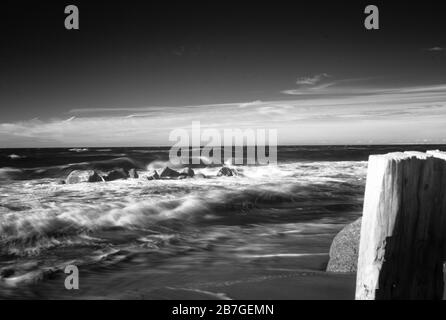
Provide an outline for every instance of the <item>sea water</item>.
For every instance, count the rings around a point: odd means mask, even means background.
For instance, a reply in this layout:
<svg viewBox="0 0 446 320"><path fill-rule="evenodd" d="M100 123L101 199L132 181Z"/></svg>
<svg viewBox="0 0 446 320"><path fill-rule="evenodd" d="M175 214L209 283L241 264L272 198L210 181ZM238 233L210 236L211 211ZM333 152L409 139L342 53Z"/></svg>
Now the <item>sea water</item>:
<svg viewBox="0 0 446 320"><path fill-rule="evenodd" d="M146 180L149 171L168 162L169 148L82 148L60 149L0 149L0 291L0 298L194 298L234 299L225 287L302 272L324 272L332 239L341 228L361 215L368 155L394 151L438 149L442 146L324 146L304 147L284 146L278 148L278 164L267 166L235 166L240 175L231 177L217 177L219 166L196 165L193 170L207 177L179 180ZM134 167L139 169L139 179L67 185L60 182L74 169L108 170ZM64 270L66 265L76 265L80 272L80 290L74 292L64 289ZM281 298L299 299L299 295L282 293ZM254 297L247 291L239 296L249 298Z"/></svg>

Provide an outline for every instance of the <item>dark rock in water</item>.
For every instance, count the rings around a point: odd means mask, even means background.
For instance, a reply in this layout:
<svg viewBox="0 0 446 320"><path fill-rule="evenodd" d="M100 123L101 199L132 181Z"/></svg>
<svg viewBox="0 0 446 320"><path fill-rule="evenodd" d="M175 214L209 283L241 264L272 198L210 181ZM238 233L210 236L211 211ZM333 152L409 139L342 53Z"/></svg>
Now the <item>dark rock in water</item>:
<svg viewBox="0 0 446 320"><path fill-rule="evenodd" d="M151 175L147 176L147 179L150 180L156 180L160 179L160 178L157 172L155 170Z"/></svg>
<svg viewBox="0 0 446 320"><path fill-rule="evenodd" d="M350 273L354 273L357 269L360 236L361 224L361 217L359 219L343 228L336 236L333 241L330 250L330 259L327 266L327 272Z"/></svg>
<svg viewBox="0 0 446 320"><path fill-rule="evenodd" d="M180 176L180 173L168 167L166 167L164 168L156 171L161 179L168 178L176 178Z"/></svg>
<svg viewBox="0 0 446 320"><path fill-rule="evenodd" d="M217 176L233 176L237 175L237 171L228 167L222 167L217 174Z"/></svg>
<svg viewBox="0 0 446 320"><path fill-rule="evenodd" d="M129 178L134 179L138 179L139 177L139 176L136 169L130 169L128 175L129 173Z"/></svg>
<svg viewBox="0 0 446 320"><path fill-rule="evenodd" d="M193 169L189 168L186 168L181 171L180 172L180 176L189 177L194 177L195 173Z"/></svg>
<svg viewBox="0 0 446 320"><path fill-rule="evenodd" d="M7 278L13 276L15 274L15 270L11 268L5 268L0 271L0 277Z"/></svg>
<svg viewBox="0 0 446 320"><path fill-rule="evenodd" d="M96 171L92 170L75 170L70 173L66 179L66 184L72 184L90 182L99 182L104 181L103 179Z"/></svg>
<svg viewBox="0 0 446 320"><path fill-rule="evenodd" d="M113 170L104 175L103 176L104 180L107 181L112 181L122 179L128 179L129 177L129 173L127 170L123 169L116 169L114 170Z"/></svg>

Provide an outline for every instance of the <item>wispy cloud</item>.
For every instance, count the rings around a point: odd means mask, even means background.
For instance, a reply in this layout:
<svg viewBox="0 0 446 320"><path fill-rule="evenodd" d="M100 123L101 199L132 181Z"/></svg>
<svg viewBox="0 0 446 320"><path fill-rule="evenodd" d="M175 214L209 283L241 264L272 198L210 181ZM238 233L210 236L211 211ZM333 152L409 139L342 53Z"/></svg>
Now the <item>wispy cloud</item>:
<svg viewBox="0 0 446 320"><path fill-rule="evenodd" d="M296 84L302 86L302 85L313 86L319 83L323 80L330 77L331 76L326 73L322 73L322 74L315 75L310 77L302 77L297 79Z"/></svg>
<svg viewBox="0 0 446 320"><path fill-rule="evenodd" d="M271 116L278 115L282 115L286 116L291 111L295 108L292 104L282 103L278 103L268 102L270 103L265 103L265 105L258 108L257 107L257 112L261 114L262 115Z"/></svg>
<svg viewBox="0 0 446 320"><path fill-rule="evenodd" d="M446 50L446 48L437 46L429 48L428 48L425 50L432 52L442 52Z"/></svg>
<svg viewBox="0 0 446 320"><path fill-rule="evenodd" d="M211 109L231 107L247 105L258 103L259 102L237 102L235 103L205 104L198 105L160 106L125 107L106 107L84 108L74 108L69 111L70 114L79 115L92 115L99 114L97 115L109 114L133 117L131 116L140 116L144 114L147 116L156 116L168 114L172 114L181 113L198 109Z"/></svg>
<svg viewBox="0 0 446 320"><path fill-rule="evenodd" d="M297 79L296 82L297 88L284 90L281 93L289 95L302 95L308 93L315 93L319 91L327 88L336 84L336 82L327 82L327 79L331 77L328 73L323 73L312 76L308 77L302 77Z"/></svg>
<svg viewBox="0 0 446 320"><path fill-rule="evenodd" d="M257 105L261 105L263 102L259 100L256 100L256 101L241 103L239 103L239 107L242 108L244 108Z"/></svg>
<svg viewBox="0 0 446 320"><path fill-rule="evenodd" d="M291 95L314 95L335 94L345 92L350 92L345 88L354 89L358 89L354 87L353 88L352 84L361 83L367 80L370 80L370 78L358 78L340 79L336 79L332 76L328 74L324 73L309 77L299 78L296 82L298 88L289 89L281 91L282 94Z"/></svg>
<svg viewBox="0 0 446 320"><path fill-rule="evenodd" d="M265 128L278 129L279 143L286 144L331 143L372 143L446 142L446 84L412 87L390 88L350 88L338 91L323 89L327 92L337 92L337 94L324 94L313 97L305 96L294 96L291 100L262 101L258 100L234 103L162 107L158 106L151 107L109 108L75 109L70 118L62 117L58 119L44 120L36 119L6 123L0 123L0 147L33 146L89 146L170 145L169 134L175 128L190 128L192 121L200 121L203 127L210 127L220 130L227 128Z"/></svg>
<svg viewBox="0 0 446 320"><path fill-rule="evenodd" d="M74 116L72 117L71 117L65 120L64 122L69 122L74 120L75 119L77 118Z"/></svg>

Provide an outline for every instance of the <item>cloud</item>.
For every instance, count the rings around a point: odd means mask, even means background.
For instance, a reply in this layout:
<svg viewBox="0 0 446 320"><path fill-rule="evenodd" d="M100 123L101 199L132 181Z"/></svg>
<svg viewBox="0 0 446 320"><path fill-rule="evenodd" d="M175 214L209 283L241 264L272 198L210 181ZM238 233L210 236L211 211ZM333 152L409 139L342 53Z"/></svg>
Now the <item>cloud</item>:
<svg viewBox="0 0 446 320"><path fill-rule="evenodd" d="M257 111L262 115L272 116L277 115L287 115L293 108L293 106L289 104L285 104L267 103L267 105L258 108Z"/></svg>
<svg viewBox="0 0 446 320"><path fill-rule="evenodd" d="M77 118L74 116L72 117L71 117L65 120L64 122L69 122L74 120L75 119Z"/></svg>
<svg viewBox="0 0 446 320"><path fill-rule="evenodd" d="M298 83L306 83L303 85L301 85L297 88L284 90L280 93L287 95L311 96L322 95L338 95L358 93L365 93L371 89L363 85L361 88L359 85L367 81L374 79L369 77L359 78L338 79L330 81L326 81L327 79L333 77L327 74L321 74L323 75L318 75L311 78L302 78L302 81L298 80Z"/></svg>
<svg viewBox="0 0 446 320"><path fill-rule="evenodd" d="M282 94L293 95L317 94L321 94L326 93L324 89L334 86L338 83L336 82L328 82L330 83L326 83L317 85L310 87L303 87L296 89L289 89L281 91Z"/></svg>
<svg viewBox="0 0 446 320"><path fill-rule="evenodd" d="M338 83L346 80L337 81L333 81L327 82L326 80L332 76L326 73L322 73L309 77L304 77L296 79L297 88L293 89L289 89L281 91L281 93L289 95L295 95L314 94L324 92L324 89L337 85Z"/></svg>
<svg viewBox="0 0 446 320"><path fill-rule="evenodd" d="M78 109L72 112L77 114L68 119L64 118L44 120L36 119L6 123L0 123L0 146L5 147L47 147L78 146L92 147L97 146L147 146L172 145L168 138L172 129L183 128L189 129L193 121L200 121L202 126L215 129L258 128L278 130L279 143L287 144L336 143L345 144L371 140L382 143L406 143L426 140L434 142L446 142L446 127L443 122L446 117L446 84L410 87L388 88L375 88L329 87L321 90L326 93L312 97L307 95L273 101L257 101L233 103L161 107L157 106L136 108L104 108Z"/></svg>
<svg viewBox="0 0 446 320"><path fill-rule="evenodd" d="M437 46L429 48L428 48L425 50L432 52L442 52L446 50L446 48L441 47Z"/></svg>
<svg viewBox="0 0 446 320"><path fill-rule="evenodd" d="M219 108L239 106L247 103L245 102L238 102L234 103L209 104L195 105L171 106L154 106L132 107L113 107L79 108L71 109L68 113L77 115L90 114L102 114L125 115L130 116L144 113L147 115L157 115L169 113L180 113L188 110L208 108L210 109L215 108Z"/></svg>
<svg viewBox="0 0 446 320"><path fill-rule="evenodd" d="M256 100L256 101L241 103L239 105L240 108L244 108L258 105L261 105L263 102L259 100Z"/></svg>
<svg viewBox="0 0 446 320"><path fill-rule="evenodd" d="M313 86L319 83L325 79L330 77L331 76L326 73L322 73L322 74L315 75L310 77L303 77L299 78L296 80L296 84L300 86Z"/></svg>

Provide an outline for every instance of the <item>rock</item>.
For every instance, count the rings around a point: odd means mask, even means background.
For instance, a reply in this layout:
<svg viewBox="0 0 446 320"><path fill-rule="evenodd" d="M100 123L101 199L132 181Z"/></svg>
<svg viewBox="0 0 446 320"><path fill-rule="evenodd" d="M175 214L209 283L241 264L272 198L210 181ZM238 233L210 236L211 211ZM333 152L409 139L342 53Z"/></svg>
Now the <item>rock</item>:
<svg viewBox="0 0 446 320"><path fill-rule="evenodd" d="M104 181L103 179L96 171L92 170L75 170L70 173L66 179L66 184L72 184L90 182L99 182Z"/></svg>
<svg viewBox="0 0 446 320"><path fill-rule="evenodd" d="M153 173L147 176L147 179L150 180L156 180L160 179L159 175L158 175L157 171L154 171Z"/></svg>
<svg viewBox="0 0 446 320"><path fill-rule="evenodd" d="M197 173L199 174L195 174L194 177L195 178L207 178L207 176L201 173Z"/></svg>
<svg viewBox="0 0 446 320"><path fill-rule="evenodd" d="M139 177L139 176L136 169L130 169L129 172L129 178L134 179L138 179Z"/></svg>
<svg viewBox="0 0 446 320"><path fill-rule="evenodd" d="M156 171L161 179L170 178L178 178L180 175L180 173L174 170L169 168L170 167L165 167L161 169Z"/></svg>
<svg viewBox="0 0 446 320"><path fill-rule="evenodd" d="M195 173L194 170L188 167L189 168L185 168L181 171L180 172L180 176L189 177L194 177Z"/></svg>
<svg viewBox="0 0 446 320"><path fill-rule="evenodd" d="M107 181L112 181L121 179L125 179L129 178L129 172L124 169L117 169L113 170L104 175L103 176L104 180Z"/></svg>
<svg viewBox="0 0 446 320"><path fill-rule="evenodd" d="M228 167L222 167L217 174L217 176L233 176L238 175L236 170Z"/></svg>
<svg viewBox="0 0 446 320"><path fill-rule="evenodd" d="M328 272L348 273L352 273L356 272L358 259L360 235L361 223L362 218L359 219L343 228L336 236L332 242L329 255L330 257L327 267Z"/></svg>

